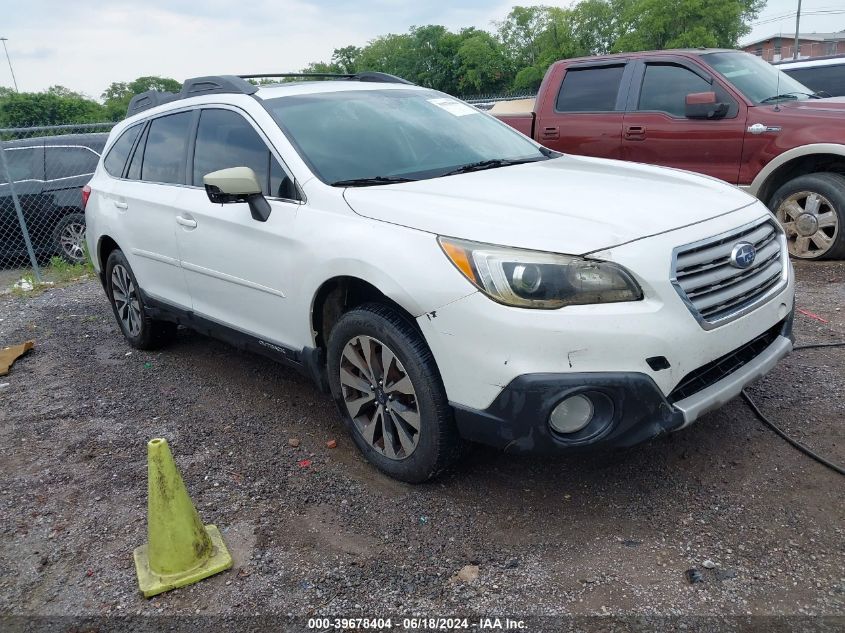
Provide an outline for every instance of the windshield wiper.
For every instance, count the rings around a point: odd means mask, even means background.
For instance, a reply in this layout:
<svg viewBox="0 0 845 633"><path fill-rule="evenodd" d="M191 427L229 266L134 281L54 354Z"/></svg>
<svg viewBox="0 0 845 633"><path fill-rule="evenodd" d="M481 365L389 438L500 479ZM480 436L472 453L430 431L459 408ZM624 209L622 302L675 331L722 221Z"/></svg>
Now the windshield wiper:
<svg viewBox="0 0 845 633"><path fill-rule="evenodd" d="M760 103L762 104L772 102L778 100L785 99L794 100L798 100L798 95L803 95L807 96L811 98L822 98L817 95L798 91L793 91L795 92L786 93L772 96L762 100Z"/></svg>
<svg viewBox="0 0 845 633"><path fill-rule="evenodd" d="M395 183L400 183L415 182L416 179L394 176L377 176L373 177L341 180L330 183L331 186L344 187L371 186Z"/></svg>
<svg viewBox="0 0 845 633"><path fill-rule="evenodd" d="M529 159L490 159L467 164L454 169L440 175L441 177L496 168L545 160L548 158L531 158Z"/></svg>

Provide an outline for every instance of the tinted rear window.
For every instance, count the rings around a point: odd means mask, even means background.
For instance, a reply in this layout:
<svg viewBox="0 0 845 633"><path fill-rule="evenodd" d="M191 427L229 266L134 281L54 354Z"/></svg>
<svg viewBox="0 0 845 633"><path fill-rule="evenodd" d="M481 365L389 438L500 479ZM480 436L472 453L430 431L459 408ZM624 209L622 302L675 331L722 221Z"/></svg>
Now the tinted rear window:
<svg viewBox="0 0 845 633"><path fill-rule="evenodd" d="M595 112L614 111L625 65L605 66L578 70L574 69L566 71L557 100L556 109L561 112L576 112L580 111Z"/></svg>
<svg viewBox="0 0 845 633"><path fill-rule="evenodd" d="M144 153L142 171L142 180L151 182L179 184L185 184L185 168L188 133L193 112L183 112L154 119L150 124Z"/></svg>
<svg viewBox="0 0 845 633"><path fill-rule="evenodd" d="M104 161L104 167L109 174L116 177L121 177L129 154L137 136L141 129L141 125L136 125L127 129L118 139L111 148Z"/></svg>

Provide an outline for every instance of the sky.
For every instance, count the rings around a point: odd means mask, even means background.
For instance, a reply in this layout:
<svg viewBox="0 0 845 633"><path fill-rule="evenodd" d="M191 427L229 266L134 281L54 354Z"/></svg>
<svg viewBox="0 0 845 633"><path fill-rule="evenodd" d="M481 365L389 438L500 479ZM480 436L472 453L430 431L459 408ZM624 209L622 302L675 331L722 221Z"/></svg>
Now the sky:
<svg viewBox="0 0 845 633"><path fill-rule="evenodd" d="M493 30L495 21L503 19L514 5L539 4L569 6L574 0L240 0L0 0L0 37L5 37L19 91L37 91L59 84L98 99L108 84L151 74L176 78L214 74L241 74L294 72L313 61L329 60L333 49L351 44L362 45L381 34L406 32L411 25L441 24L453 29L469 26ZM797 0L770 0L757 20L771 20L756 26L746 41L776 33L793 34ZM810 15L815 10L843 8L840 0L803 0L802 32L844 30L845 14ZM0 85L12 87L12 74L0 50Z"/></svg>

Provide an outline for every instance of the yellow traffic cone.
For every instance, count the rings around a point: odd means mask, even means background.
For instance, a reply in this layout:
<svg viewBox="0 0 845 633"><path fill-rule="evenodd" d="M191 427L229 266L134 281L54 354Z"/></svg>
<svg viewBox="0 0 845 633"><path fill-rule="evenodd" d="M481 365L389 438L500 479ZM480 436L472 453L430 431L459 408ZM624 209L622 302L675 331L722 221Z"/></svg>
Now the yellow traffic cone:
<svg viewBox="0 0 845 633"><path fill-rule="evenodd" d="M140 590L147 598L172 589L191 584L232 567L233 561L216 526L203 524L188 494L183 481L177 469L167 442L163 437L148 442L148 543L134 550L134 558Z"/></svg>

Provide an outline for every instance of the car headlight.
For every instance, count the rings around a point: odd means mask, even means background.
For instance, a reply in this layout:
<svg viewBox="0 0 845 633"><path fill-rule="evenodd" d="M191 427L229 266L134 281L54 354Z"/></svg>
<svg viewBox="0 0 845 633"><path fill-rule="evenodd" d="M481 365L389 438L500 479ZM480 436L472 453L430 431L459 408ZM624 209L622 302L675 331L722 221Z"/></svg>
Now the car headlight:
<svg viewBox="0 0 845 633"><path fill-rule="evenodd" d="M480 290L494 300L507 305L531 308L554 309L570 305L591 304L640 300L643 296L641 289L628 271L613 263L573 256L498 246L439 236L438 241L445 254L460 272Z"/></svg>

